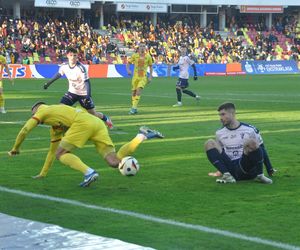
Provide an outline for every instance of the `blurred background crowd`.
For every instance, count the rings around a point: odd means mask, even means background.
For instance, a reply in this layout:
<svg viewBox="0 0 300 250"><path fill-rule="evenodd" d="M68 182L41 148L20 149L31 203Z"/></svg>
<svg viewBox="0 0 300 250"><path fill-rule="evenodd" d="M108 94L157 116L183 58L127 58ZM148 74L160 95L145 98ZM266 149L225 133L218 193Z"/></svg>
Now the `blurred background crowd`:
<svg viewBox="0 0 300 250"><path fill-rule="evenodd" d="M130 19L120 16L114 19L111 23L96 30L81 18L70 19L58 18L43 15L39 17L29 17L18 19L13 19L3 16L0 20L0 51L6 56L8 63L21 63L25 64L42 63L62 63L65 59L65 51L68 46L76 47L80 53L80 59L83 63L90 64L108 63L117 64L126 63L128 58L136 49L141 41L145 41L155 64L173 64L177 62L179 56L178 49L182 43L188 46L190 56L198 63L222 63L239 62L243 60L292 60L300 61L300 24L296 17L283 15L276 19L271 29L267 29L263 19L254 23L249 20L243 19L229 18L224 31L220 32L216 30L212 21L203 29L188 16L177 20L160 20L154 26L149 19L140 20Z"/></svg>

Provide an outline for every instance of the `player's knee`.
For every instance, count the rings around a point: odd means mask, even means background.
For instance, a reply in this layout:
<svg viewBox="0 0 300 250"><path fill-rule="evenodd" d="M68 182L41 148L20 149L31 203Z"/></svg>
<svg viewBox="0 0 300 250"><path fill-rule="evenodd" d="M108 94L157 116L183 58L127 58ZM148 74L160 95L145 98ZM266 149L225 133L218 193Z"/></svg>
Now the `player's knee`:
<svg viewBox="0 0 300 250"><path fill-rule="evenodd" d="M56 152L56 159L59 160L60 160L60 157L66 153L70 152L68 151L66 151L66 150L62 148L58 148Z"/></svg>
<svg viewBox="0 0 300 250"><path fill-rule="evenodd" d="M254 151L259 148L259 143L257 142L258 141L252 138L249 139L247 139L244 143L244 151L246 154L250 152Z"/></svg>
<svg viewBox="0 0 300 250"><path fill-rule="evenodd" d="M56 159L59 160L60 158L64 153L60 152L56 152Z"/></svg>
<svg viewBox="0 0 300 250"><path fill-rule="evenodd" d="M116 153L109 153L105 158L105 159L110 166L114 168L117 168L120 162L120 161L117 156Z"/></svg>
<svg viewBox="0 0 300 250"><path fill-rule="evenodd" d="M107 161L110 166L114 168L117 168L120 162L120 160L116 158L117 159L111 159L108 161Z"/></svg>
<svg viewBox="0 0 300 250"><path fill-rule="evenodd" d="M136 91L136 95L139 96L141 95L143 89L142 88L138 88Z"/></svg>
<svg viewBox="0 0 300 250"><path fill-rule="evenodd" d="M219 152L221 149L221 148L218 143L214 140L212 139L210 139L206 141L204 145L205 151L207 151L214 148L218 149Z"/></svg>

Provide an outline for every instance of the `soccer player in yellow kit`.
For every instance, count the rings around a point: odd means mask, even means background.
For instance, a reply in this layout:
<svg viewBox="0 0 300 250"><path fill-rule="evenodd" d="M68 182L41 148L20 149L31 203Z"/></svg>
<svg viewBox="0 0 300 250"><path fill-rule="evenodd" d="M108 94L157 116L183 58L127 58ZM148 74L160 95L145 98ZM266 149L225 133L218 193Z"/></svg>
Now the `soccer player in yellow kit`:
<svg viewBox="0 0 300 250"><path fill-rule="evenodd" d="M76 148L82 148L88 140L93 142L98 152L107 162L112 167L117 168L122 158L131 154L136 150L140 143L147 139L158 138L163 138L162 134L158 131L152 130L146 127L141 127L138 134L128 143L122 146L116 154L115 148L107 129L103 121L83 110L65 105L47 105L43 102L39 102L33 105L32 110L33 115L26 123L20 131L13 147L8 153L11 157L19 154L20 147L29 132L39 124L43 124L50 125L51 144L40 178L46 175L54 160L55 153L57 159L62 163L84 174L84 180L79 186L86 187L98 179L99 175L94 169L86 165L81 159L70 152Z"/></svg>
<svg viewBox="0 0 300 250"><path fill-rule="evenodd" d="M132 73L130 69L130 64L134 64L134 74L132 80L132 107L129 113L130 114L137 114L137 107L140 100L142 91L146 85L147 83L151 82L152 78L153 69L152 64L152 59L150 55L146 53L146 47L145 43L140 43L138 50L138 52L133 54L129 59L127 64L126 67L128 75L131 75ZM149 76L147 79L147 72L148 66L150 70Z"/></svg>
<svg viewBox="0 0 300 250"><path fill-rule="evenodd" d="M0 113L6 114L5 107L5 102L3 94L3 83L2 78L3 70L5 67L5 69L12 84L12 85L14 84L12 79L11 74L8 67L6 59L4 56L0 55Z"/></svg>

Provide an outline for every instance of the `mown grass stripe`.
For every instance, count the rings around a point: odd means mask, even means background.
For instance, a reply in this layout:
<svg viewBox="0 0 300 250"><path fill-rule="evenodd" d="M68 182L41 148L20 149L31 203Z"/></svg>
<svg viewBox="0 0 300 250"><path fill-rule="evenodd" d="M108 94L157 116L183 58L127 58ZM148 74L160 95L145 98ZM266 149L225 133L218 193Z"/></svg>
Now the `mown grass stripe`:
<svg viewBox="0 0 300 250"><path fill-rule="evenodd" d="M2 192L11 193L32 198L34 198L62 203L74 206L82 207L97 210L103 211L116 214L128 216L152 222L168 225L174 226L197 231L214 234L222 236L256 243L289 250L300 250L300 247L293 245L276 241L274 241L257 237L254 237L228 231L215 228L208 227L200 225L190 224L173 220L165 219L135 212L105 207L88 204L82 202L61 198L27 192L19 190L11 189L4 187L0 186L0 191Z"/></svg>

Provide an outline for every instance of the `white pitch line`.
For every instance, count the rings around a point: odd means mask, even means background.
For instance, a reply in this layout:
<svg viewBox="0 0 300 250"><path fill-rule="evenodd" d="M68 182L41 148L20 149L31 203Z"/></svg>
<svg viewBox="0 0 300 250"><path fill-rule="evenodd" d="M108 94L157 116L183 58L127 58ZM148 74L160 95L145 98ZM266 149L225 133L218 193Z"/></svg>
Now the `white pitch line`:
<svg viewBox="0 0 300 250"><path fill-rule="evenodd" d="M263 103L284 103L295 104L300 103L296 101L282 100L275 99L273 100L266 98L263 100L261 100L261 96L268 96L276 98L277 97L291 97L298 98L299 94L271 94L265 94L249 93L245 93L239 92L241 93L233 93L217 94L213 94L209 93L203 96L202 97L203 100L209 99L210 100L218 100L222 99L223 101L222 97L226 96L232 100L237 101L257 102L258 100ZM144 93L143 96L148 97L153 97L158 98L156 97L174 99L174 95L160 95L156 94L156 95ZM103 92L100 94L105 95L113 95L126 96L130 96L130 94L129 93L119 92ZM235 98L235 96L239 96L240 97L244 96L253 98L258 97L257 99L249 99ZM60 91L47 91L49 92L60 93L62 92ZM40 91L35 91L38 92Z"/></svg>
<svg viewBox="0 0 300 250"><path fill-rule="evenodd" d="M240 240L248 241L256 243L289 250L300 250L300 246L293 245L276 241L255 237L245 235L215 228L212 228L200 225L184 223L173 220L165 219L135 212L117 209L88 204L82 202L61 198L27 192L8 188L0 186L0 191L3 192L16 194L28 197L51 201L58 202L75 206L98 210L116 214L128 216L140 219L147 221L154 222L167 225L170 225L183 228L208 233L219 235Z"/></svg>
<svg viewBox="0 0 300 250"><path fill-rule="evenodd" d="M0 121L0 124L13 124L20 125L21 123L21 125L25 124L26 121Z"/></svg>

